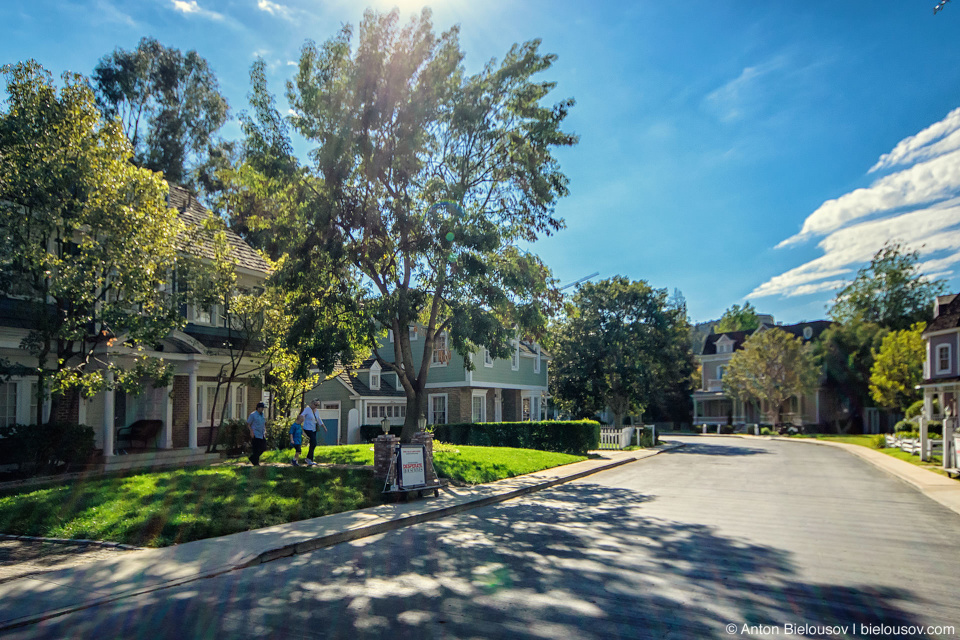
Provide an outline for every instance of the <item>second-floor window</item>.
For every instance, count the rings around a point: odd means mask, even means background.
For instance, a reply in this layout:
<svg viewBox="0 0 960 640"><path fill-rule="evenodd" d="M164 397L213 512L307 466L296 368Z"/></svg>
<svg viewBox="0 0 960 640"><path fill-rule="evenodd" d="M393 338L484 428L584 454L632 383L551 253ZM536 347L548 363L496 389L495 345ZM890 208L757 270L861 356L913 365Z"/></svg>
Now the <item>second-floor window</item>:
<svg viewBox="0 0 960 640"><path fill-rule="evenodd" d="M380 373L371 371L370 376L370 389L376 390L380 389Z"/></svg>
<svg viewBox="0 0 960 640"><path fill-rule="evenodd" d="M726 366L721 365L717 367L717 380L722 380L725 372Z"/></svg>
<svg viewBox="0 0 960 640"><path fill-rule="evenodd" d="M950 362L950 345L939 345L937 349L937 374L949 373L951 369Z"/></svg>
<svg viewBox="0 0 960 640"><path fill-rule="evenodd" d="M514 341L514 350L511 359L511 366L512 370L519 370L519 341Z"/></svg>
<svg viewBox="0 0 960 640"><path fill-rule="evenodd" d="M435 366L446 366L449 359L449 353L447 350L447 338L446 334L442 333L435 336L432 355L432 364Z"/></svg>
<svg viewBox="0 0 960 640"><path fill-rule="evenodd" d="M493 359L488 349L484 348L484 367L493 367Z"/></svg>

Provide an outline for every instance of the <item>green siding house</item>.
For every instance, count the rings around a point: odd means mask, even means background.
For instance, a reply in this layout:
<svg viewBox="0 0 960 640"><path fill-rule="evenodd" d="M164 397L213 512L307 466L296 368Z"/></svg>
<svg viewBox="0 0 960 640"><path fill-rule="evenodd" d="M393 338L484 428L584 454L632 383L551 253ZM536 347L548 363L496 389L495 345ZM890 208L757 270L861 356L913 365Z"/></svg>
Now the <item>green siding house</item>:
<svg viewBox="0 0 960 640"><path fill-rule="evenodd" d="M453 351L447 351L446 336L436 339L427 384L427 419L430 424L469 422L504 422L540 420L546 409L549 354L537 345L523 341L514 341L514 350L509 359L494 360L484 348L470 356L474 364L474 371L466 370L463 357ZM308 398L318 398L321 402L322 415L338 415L339 443L360 443L359 426L370 424L378 424L385 418L395 425L403 424L406 416L406 397L395 373L383 369L372 356L352 370L341 369L308 394ZM421 329L410 326L414 362L420 363L422 355ZM388 332L380 350L382 356L389 361L393 359L392 332Z"/></svg>

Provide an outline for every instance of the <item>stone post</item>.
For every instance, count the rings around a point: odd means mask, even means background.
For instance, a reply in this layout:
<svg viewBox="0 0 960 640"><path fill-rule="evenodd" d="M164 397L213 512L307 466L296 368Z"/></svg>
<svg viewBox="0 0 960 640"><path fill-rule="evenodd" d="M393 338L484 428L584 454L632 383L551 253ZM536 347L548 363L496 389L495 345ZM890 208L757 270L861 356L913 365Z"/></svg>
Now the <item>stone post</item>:
<svg viewBox="0 0 960 640"><path fill-rule="evenodd" d="M928 435L928 426L926 416L925 418L922 414L919 419L920 447L921 447L920 456L921 461L928 461L928 444L929 440Z"/></svg>
<svg viewBox="0 0 960 640"><path fill-rule="evenodd" d="M400 442L399 438L391 435L381 435L374 439L374 474L375 478L386 481L389 480L391 485L395 482L396 475L395 469L391 474L391 463L396 453L396 447Z"/></svg>
<svg viewBox="0 0 960 640"><path fill-rule="evenodd" d="M944 469L954 468L955 464L954 437L953 439L954 432L955 418L945 416L943 422L943 444L942 465Z"/></svg>

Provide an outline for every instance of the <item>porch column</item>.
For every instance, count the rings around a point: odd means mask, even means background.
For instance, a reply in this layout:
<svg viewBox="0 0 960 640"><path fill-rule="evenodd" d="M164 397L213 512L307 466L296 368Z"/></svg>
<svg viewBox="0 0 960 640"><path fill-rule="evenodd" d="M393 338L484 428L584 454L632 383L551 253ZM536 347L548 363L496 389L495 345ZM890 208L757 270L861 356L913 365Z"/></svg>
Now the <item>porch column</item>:
<svg viewBox="0 0 960 640"><path fill-rule="evenodd" d="M172 439L173 431L173 384L171 380L171 384L167 386L166 403L166 408L164 426L160 448L167 449L173 449Z"/></svg>
<svg viewBox="0 0 960 640"><path fill-rule="evenodd" d="M197 431L198 423L197 406L198 394L197 375L198 363L194 362L188 362L186 369L188 373L189 385L188 430L188 446L192 449L197 449Z"/></svg>
<svg viewBox="0 0 960 640"><path fill-rule="evenodd" d="M954 423L955 419L952 417L945 417L943 421L943 442L942 465L943 469L949 469L954 468L954 457L956 452L954 450Z"/></svg>
<svg viewBox="0 0 960 640"><path fill-rule="evenodd" d="M922 413L919 419L920 445L920 457L921 461L928 461L928 422L926 417Z"/></svg>
<svg viewBox="0 0 960 640"><path fill-rule="evenodd" d="M103 454L106 458L114 456L114 425L115 393L113 388L114 376L113 372L108 370L105 375L107 384L107 388L104 392L103 427Z"/></svg>

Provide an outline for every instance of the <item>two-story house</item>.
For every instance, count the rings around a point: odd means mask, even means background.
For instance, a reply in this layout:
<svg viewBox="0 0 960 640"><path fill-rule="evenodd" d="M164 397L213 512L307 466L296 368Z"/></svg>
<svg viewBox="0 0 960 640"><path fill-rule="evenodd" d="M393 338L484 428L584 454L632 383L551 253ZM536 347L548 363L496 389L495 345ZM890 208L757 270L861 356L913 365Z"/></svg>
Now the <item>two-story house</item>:
<svg viewBox="0 0 960 640"><path fill-rule="evenodd" d="M957 416L957 399L960 394L960 296L956 294L937 296L934 305L934 318L928 325L923 334L926 350L923 374L923 382L920 386L924 394L924 416L929 420L941 420L948 410L952 416ZM938 401L939 413L934 413L934 399Z"/></svg>
<svg viewBox="0 0 960 640"><path fill-rule="evenodd" d="M515 339L510 359L493 359L485 348L472 355L473 371L467 369L463 357L449 348L446 334L441 334L435 339L426 391L427 395L427 419L429 424L528 421L542 419L546 410L548 367L551 356L538 345ZM353 370L341 369L331 378L322 383L308 395L321 400L322 406L320 416L328 424L328 417L335 419L340 442L355 443L360 441L359 426L369 424L378 424L385 418L393 424L402 424L406 416L406 397L394 371L384 370L374 358L369 358ZM410 333L414 362L420 363L423 353L422 327L410 326ZM379 350L382 357L390 363L393 358L393 331L389 331Z"/></svg>
<svg viewBox="0 0 960 640"><path fill-rule="evenodd" d="M181 309L187 321L183 331L174 331L145 355L163 359L174 366L175 374L169 385L157 388L148 382L136 394L110 389L88 399L74 393L60 405L59 420L89 425L95 429L97 447L101 451L107 466L119 464L111 458L123 458L124 465L136 465L136 455L118 455L116 431L139 420L160 420L163 426L151 441L137 447L162 451L181 449L197 452L209 442L211 416L217 424L223 414L228 418L245 418L261 399L261 390L236 383L228 391L224 385L217 396L217 380L223 366L231 361L224 342L230 337L220 308L201 309L188 305ZM35 424L49 416L49 401L42 416L36 416L36 380L24 376L0 383L0 424ZM0 358L29 366L31 362L19 345L27 331L15 300L3 298L0 302ZM227 238L237 262L237 288L251 290L263 285L270 269L262 257L236 234L228 231ZM188 225L201 226L210 213L186 190L170 185L169 204ZM100 353L100 359L132 364L135 353L120 342ZM201 237L200 244L190 247L202 257L211 257L214 248ZM146 456L150 461L157 458L155 452ZM248 359L244 368L249 369L252 362Z"/></svg>
<svg viewBox="0 0 960 640"><path fill-rule="evenodd" d="M698 357L701 367L701 387L693 393L693 420L695 425L731 425L760 424L768 421L767 407L741 401L726 394L723 389L723 377L732 357L753 333L777 328L799 337L806 343L815 340L831 323L827 321L815 321L786 325L763 323L754 331L741 331L709 334ZM822 387L809 394L792 397L780 416L781 423L795 425L824 423L827 404L833 404L828 391Z"/></svg>

